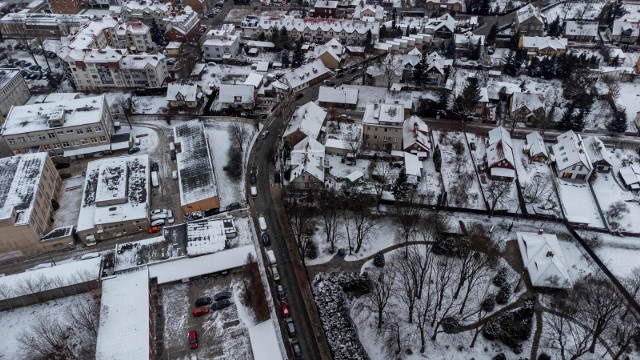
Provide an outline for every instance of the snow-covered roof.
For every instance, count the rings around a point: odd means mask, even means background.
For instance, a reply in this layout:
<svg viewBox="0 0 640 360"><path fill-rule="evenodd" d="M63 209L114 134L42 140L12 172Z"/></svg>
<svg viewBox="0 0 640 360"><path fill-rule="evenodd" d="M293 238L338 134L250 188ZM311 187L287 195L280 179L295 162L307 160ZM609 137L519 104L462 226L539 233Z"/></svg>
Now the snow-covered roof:
<svg viewBox="0 0 640 360"><path fill-rule="evenodd" d="M4 300L58 288L96 280L100 278L101 262L101 257L85 260L68 262L53 266L0 277L0 300ZM23 284L33 284L35 288L30 289Z"/></svg>
<svg viewBox="0 0 640 360"><path fill-rule="evenodd" d="M528 116L532 115L533 112L539 109L544 107L544 96L541 94L537 94L518 92L516 92L512 95L510 107L510 112L512 113L522 108L526 108L529 112Z"/></svg>
<svg viewBox="0 0 640 360"><path fill-rule="evenodd" d="M4 70L0 70L0 90L4 92L4 89L14 78L20 74L20 70L12 70L2 69Z"/></svg>
<svg viewBox="0 0 640 360"><path fill-rule="evenodd" d="M284 28L290 32L295 30L299 33L310 32L319 32L317 31L328 32L333 31L334 34L346 33L349 34L354 32L363 35L370 31L374 37L377 37L380 27L379 23L348 19L318 18L307 18L303 19L290 16L278 17L262 16L255 20L255 16L248 19L246 17L242 24L242 28L256 28L265 31L273 29L271 28L279 29Z"/></svg>
<svg viewBox="0 0 640 360"><path fill-rule="evenodd" d="M627 19L615 19L611 30L612 36L618 36L622 35L622 33L626 31L630 31L630 35L628 35L632 37L640 35L640 22L636 21L627 21Z"/></svg>
<svg viewBox="0 0 640 360"><path fill-rule="evenodd" d="M491 80L487 82L487 87L488 95L489 99L493 99L495 100L499 99L500 91L504 88L506 95L511 95L517 92L521 91L520 85L515 83L505 82Z"/></svg>
<svg viewBox="0 0 640 360"><path fill-rule="evenodd" d="M149 160L148 155L136 155L102 159L90 161L87 166L80 210L78 217L77 231L89 230L95 227L100 230L104 224L119 223L123 221L142 220L148 218L149 201ZM126 193L120 203L100 206L99 201L107 198L114 191L122 197L122 192ZM127 180L121 177L121 173L125 172L126 167ZM120 189L123 183L127 185L126 191Z"/></svg>
<svg viewBox="0 0 640 360"><path fill-rule="evenodd" d="M587 152L585 150L581 135L570 130L558 136L557 139L558 143L553 145L552 148L556 163L559 172L575 165L580 165L585 166L589 171L593 168Z"/></svg>
<svg viewBox="0 0 640 360"><path fill-rule="evenodd" d="M324 182L324 168L325 146L320 143L313 138L307 136L292 148L290 156L291 156L290 164L293 168L291 172L290 181L292 181L306 172L311 175L321 182Z"/></svg>
<svg viewBox="0 0 640 360"><path fill-rule="evenodd" d="M406 175L410 176L421 177L422 173L423 163L419 159L418 155L406 152L404 152L404 163L405 167Z"/></svg>
<svg viewBox="0 0 640 360"><path fill-rule="evenodd" d="M60 102L34 104L28 105L14 106L10 109L2 128L2 136L48 130L53 128L48 124L52 121L56 121L62 118L63 127L69 127L100 123L104 109L105 103L105 98L103 94L99 96L82 98ZM56 129L61 128L56 125Z"/></svg>
<svg viewBox="0 0 640 360"><path fill-rule="evenodd" d="M613 163L610 152L606 150L604 143L600 139L595 136L591 136L584 139L584 147L587 153L592 164L599 162L604 162L611 166L613 165Z"/></svg>
<svg viewBox="0 0 640 360"><path fill-rule="evenodd" d="M250 85L254 87L254 89L257 89L262 83L264 76L265 75L254 73L250 73L245 80L244 85Z"/></svg>
<svg viewBox="0 0 640 360"><path fill-rule="evenodd" d="M166 261L149 266L149 279L157 278L157 284L163 284L175 281L226 270L243 266L246 262L247 256L250 254L256 256L253 244L222 251L212 254L189 258L184 258Z"/></svg>
<svg viewBox="0 0 640 360"><path fill-rule="evenodd" d="M516 174L515 170L507 168L498 167L494 167L490 169L490 175L493 177L511 178L515 178Z"/></svg>
<svg viewBox="0 0 640 360"><path fill-rule="evenodd" d="M221 84L219 87L219 93L218 102L225 104L227 103L236 104L252 104L254 101L254 92L255 88L251 85L239 84ZM237 97L241 98L238 100L235 98Z"/></svg>
<svg viewBox="0 0 640 360"><path fill-rule="evenodd" d="M470 32L466 32L468 33L460 34L455 34L454 39L456 45L461 45L476 46L480 40L480 46L484 46L486 37L483 35L476 35Z"/></svg>
<svg viewBox="0 0 640 360"><path fill-rule="evenodd" d="M183 98L182 100L188 102L196 102L199 91L198 93L198 85L194 84L169 83L167 90L166 101L177 101L178 94L181 94Z"/></svg>
<svg viewBox="0 0 640 360"><path fill-rule="evenodd" d="M455 19L449 14L448 13L436 18L428 18L426 23L423 28L426 30L434 31L435 32L440 31L444 26L449 32L453 33L455 29Z"/></svg>
<svg viewBox="0 0 640 360"><path fill-rule="evenodd" d="M39 102L46 103L64 102L72 100L78 99L80 95L80 93L52 93L44 96Z"/></svg>
<svg viewBox="0 0 640 360"><path fill-rule="evenodd" d="M584 21L566 21L565 24L565 36L591 36L595 37L598 33L598 23L591 21L586 22Z"/></svg>
<svg viewBox="0 0 640 360"><path fill-rule="evenodd" d="M363 124L379 124L381 123L400 126L404 120L404 106L401 104L389 104L385 103L381 104L374 103L374 104L369 103L366 107L363 119Z"/></svg>
<svg viewBox="0 0 640 360"><path fill-rule="evenodd" d="M196 120L192 120L181 124L174 127L174 142L180 145L180 150L176 155L179 180L179 185L181 206L189 205L201 200L212 198L218 196L217 184L210 154L208 143L204 129L204 124Z"/></svg>
<svg viewBox="0 0 640 360"><path fill-rule="evenodd" d="M540 23L544 23L539 11L534 5L530 4L527 5L517 10L517 15L516 15L518 23L522 23L527 20L531 18L533 18L537 19Z"/></svg>
<svg viewBox="0 0 640 360"><path fill-rule="evenodd" d="M150 352L150 314L149 277L147 267L141 269L119 274L107 279L102 282L101 297L101 307L98 334L96 346L96 360L148 359Z"/></svg>
<svg viewBox="0 0 640 360"><path fill-rule="evenodd" d="M432 146L429 135L428 136L429 130L427 124L423 120L416 116L412 116L403 122L403 149L406 150L410 147L416 146L420 149L415 151L431 152L431 146Z"/></svg>
<svg viewBox="0 0 640 360"><path fill-rule="evenodd" d="M351 150L351 146L346 141L338 139L332 138L328 138L325 143L325 149L328 148L336 149Z"/></svg>
<svg viewBox="0 0 640 360"><path fill-rule="evenodd" d="M536 37L523 36L522 43L523 48L529 49L532 48L538 50L538 51L543 49L550 48L554 50L561 50L567 48L568 41L566 38L546 37Z"/></svg>
<svg viewBox="0 0 640 360"><path fill-rule="evenodd" d="M489 167L493 168L493 166L504 160L508 162L513 167L515 167L515 161L513 151L513 147L510 135L508 131L502 127L498 127L489 131L489 145L486 149L487 161Z"/></svg>
<svg viewBox="0 0 640 360"><path fill-rule="evenodd" d="M629 166L623 167L620 170L620 176L625 184L625 185L629 186L633 189L640 189L640 166L634 164Z"/></svg>
<svg viewBox="0 0 640 360"><path fill-rule="evenodd" d="M15 212L15 225L23 225L29 222L34 209L35 195L40 185L44 168L48 155L45 151L38 153L18 155L0 159L0 220L5 220L13 217Z"/></svg>
<svg viewBox="0 0 640 360"><path fill-rule="evenodd" d="M253 41L249 41L246 43L248 47L265 48L275 48L275 44L273 42L259 41L251 40Z"/></svg>
<svg viewBox="0 0 640 360"><path fill-rule="evenodd" d="M164 3L157 1L135 0L130 0L122 4L122 10L129 10L134 13L141 13L145 10L150 13L158 12L163 13L168 13L172 9L171 2Z"/></svg>
<svg viewBox="0 0 640 360"><path fill-rule="evenodd" d="M358 101L358 94L359 90L356 88L347 88L343 87L337 88L325 86L320 86L319 90L318 99L319 102L322 102L338 104L343 104L356 105Z"/></svg>
<svg viewBox="0 0 640 360"><path fill-rule="evenodd" d="M356 182L364 176L363 172L359 170L356 170L354 171L345 177L345 179L352 183Z"/></svg>
<svg viewBox="0 0 640 360"><path fill-rule="evenodd" d="M319 58L311 63L305 64L300 67L296 69L292 69L286 72L281 80L285 80L291 88L297 88L302 85L320 77L321 77L330 72L330 71Z"/></svg>
<svg viewBox="0 0 640 360"><path fill-rule="evenodd" d="M360 3L354 8L353 17L355 19L361 19L373 15L374 20L380 20L384 19L384 9L381 5L364 4L364 6Z"/></svg>
<svg viewBox="0 0 640 360"><path fill-rule="evenodd" d="M496 143L500 141L507 143L507 145L512 146L511 138L509 132L503 127L502 126L492 129L488 132L489 140L489 144L491 145Z"/></svg>
<svg viewBox="0 0 640 360"><path fill-rule="evenodd" d="M239 36L235 34L227 34L226 32L222 32L222 34L215 33L210 37L203 42L202 46L212 46L227 47L231 46L238 41Z"/></svg>
<svg viewBox="0 0 640 360"><path fill-rule="evenodd" d="M572 280L567 269L573 264L569 264L562 251L556 236L552 234L547 234L525 233L517 232L517 240L523 262L529 275L532 285L537 287L560 288L570 288L572 285Z"/></svg>
<svg viewBox="0 0 640 360"><path fill-rule="evenodd" d="M196 222L191 222L187 223L187 255L193 256L217 252L226 249L227 229L229 227L234 228L233 232L235 232L235 226L233 222L233 218L227 218L223 219L212 219Z"/></svg>
<svg viewBox="0 0 640 360"><path fill-rule="evenodd" d="M327 113L323 108L312 102L308 102L297 109L289 122L283 136L285 137L297 131L300 131L313 139L317 139L325 120Z"/></svg>
<svg viewBox="0 0 640 360"><path fill-rule="evenodd" d="M548 152L543 139L541 135L536 131L534 131L526 135L526 143L529 150L530 157L539 156L544 156L547 158L549 158Z"/></svg>
<svg viewBox="0 0 640 360"><path fill-rule="evenodd" d="M273 320L269 319L248 329L251 344L252 352L254 355L254 360L271 360L284 359L281 352L278 339L278 335L276 335L275 325Z"/></svg>

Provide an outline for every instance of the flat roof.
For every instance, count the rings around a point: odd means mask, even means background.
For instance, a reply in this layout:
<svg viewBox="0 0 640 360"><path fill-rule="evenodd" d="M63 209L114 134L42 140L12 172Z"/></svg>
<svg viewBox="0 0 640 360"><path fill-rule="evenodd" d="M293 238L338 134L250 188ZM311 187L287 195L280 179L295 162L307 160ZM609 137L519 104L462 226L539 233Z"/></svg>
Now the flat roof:
<svg viewBox="0 0 640 360"><path fill-rule="evenodd" d="M271 360L284 359L279 346L280 343L276 334L275 327L272 319L268 320L249 328L249 335L253 354L255 360Z"/></svg>
<svg viewBox="0 0 640 360"><path fill-rule="evenodd" d="M243 266L249 254L256 256L253 244L222 251L212 254L190 258L184 258L171 261L167 261L149 266L149 278L157 278L157 283L162 284L202 275L226 270Z"/></svg>
<svg viewBox="0 0 640 360"><path fill-rule="evenodd" d="M35 196L41 180L43 171L48 153L40 152L42 153L26 154L0 159L0 219L6 219L12 216L14 209L17 215L15 221L16 225L21 225L29 221L34 206Z"/></svg>
<svg viewBox="0 0 640 360"><path fill-rule="evenodd" d="M101 310L96 348L96 360L109 360L150 359L150 326L149 279L147 267L138 270L119 274L102 282Z"/></svg>

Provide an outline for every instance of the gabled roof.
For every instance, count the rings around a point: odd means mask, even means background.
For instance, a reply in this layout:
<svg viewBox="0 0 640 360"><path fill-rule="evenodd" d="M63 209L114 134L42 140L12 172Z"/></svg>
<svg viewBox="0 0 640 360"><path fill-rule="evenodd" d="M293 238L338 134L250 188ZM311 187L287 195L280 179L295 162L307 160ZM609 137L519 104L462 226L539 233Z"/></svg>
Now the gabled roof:
<svg viewBox="0 0 640 360"><path fill-rule="evenodd" d="M570 288L572 285L572 280L567 269L573 264L569 264L563 254L556 236L552 234L547 234L523 233L517 232L517 240L522 259L530 278L532 285L537 287L560 288Z"/></svg>
<svg viewBox="0 0 640 360"><path fill-rule="evenodd" d="M565 36L591 36L595 37L598 33L598 23L594 21L584 22L586 21L567 21L565 24Z"/></svg>
<svg viewBox="0 0 640 360"><path fill-rule="evenodd" d="M429 29L435 32L442 30L443 28L453 33L455 29L455 19L449 14L448 13L436 18L429 18L424 26L425 30Z"/></svg>
<svg viewBox="0 0 640 360"><path fill-rule="evenodd" d="M251 85L239 84L241 85L231 84L221 84L219 87L219 96L218 101L221 103L237 103L234 98L237 96L241 97L240 103L245 104L249 104L254 102L254 87Z"/></svg>
<svg viewBox="0 0 640 360"><path fill-rule="evenodd" d="M489 144L491 145L496 143L500 141L506 142L509 146L513 147L512 146L511 138L509 133L504 127L500 126L491 130L488 132L489 140Z"/></svg>
<svg viewBox="0 0 640 360"><path fill-rule="evenodd" d="M320 86L318 96L318 101L323 102L339 104L343 104L356 105L358 101L358 88L347 88L343 87L337 88L325 86Z"/></svg>
<svg viewBox="0 0 640 360"><path fill-rule="evenodd" d="M613 164L610 152L606 150L604 145L602 141L598 138L594 136L591 136L584 139L584 147L590 159L592 164L599 162L604 162L610 166L614 165Z"/></svg>
<svg viewBox="0 0 640 360"><path fill-rule="evenodd" d="M515 167L515 161L513 153L513 148L510 136L507 130L502 127L498 127L489 131L489 145L486 149L487 161L489 168L504 160L508 162L513 167Z"/></svg>
<svg viewBox="0 0 640 360"><path fill-rule="evenodd" d="M309 102L297 108L286 129L283 136L285 137L298 131L300 131L313 139L317 139L325 120L327 113L323 108L312 102Z"/></svg>
<svg viewBox="0 0 640 360"><path fill-rule="evenodd" d="M567 48L568 41L566 38L546 37L535 37L523 36L522 43L523 48L534 48L538 50L549 48L556 50L561 50Z"/></svg>
<svg viewBox="0 0 640 360"><path fill-rule="evenodd" d="M404 106L401 104L367 104L363 118L363 123L371 124L386 123L397 125L401 125L404 120Z"/></svg>
<svg viewBox="0 0 640 360"><path fill-rule="evenodd" d="M198 86L195 84L188 84L170 83L168 86L166 100L169 101L174 101L178 100L176 95L180 94L184 97L184 101L193 102L197 100L198 94Z"/></svg>
<svg viewBox="0 0 640 360"><path fill-rule="evenodd" d="M542 24L544 23L539 11L536 7L531 4L528 4L517 11L517 19L518 23L522 23L532 18L536 19L536 20Z"/></svg>
<svg viewBox="0 0 640 360"><path fill-rule="evenodd" d="M403 148L405 151L410 147L415 145L419 147L422 151L429 152L431 151L431 142L428 134L429 130L427 124L423 120L416 116L411 116L410 118L404 121L403 128Z"/></svg>
<svg viewBox="0 0 640 360"><path fill-rule="evenodd" d="M262 82L264 77L264 75L255 73L250 73L245 80L244 85L250 85L254 87L254 88L258 88Z"/></svg>
<svg viewBox="0 0 640 360"><path fill-rule="evenodd" d="M460 34L455 34L454 36L454 40L456 45L467 45L471 46L472 45L474 46L478 44L478 41L480 41L480 45L483 46L485 45L485 38L487 38L483 35L476 35L470 32L466 32L468 33Z"/></svg>
<svg viewBox="0 0 640 360"><path fill-rule="evenodd" d="M530 112L527 117L537 110L544 107L544 96L540 94L535 94L519 92L514 92L511 99L510 110L511 114L515 111L525 108Z"/></svg>
<svg viewBox="0 0 640 360"><path fill-rule="evenodd" d="M640 22L636 21L628 21L625 19L618 19L614 21L611 32L613 36L617 36L621 35L624 31L631 30L631 36L638 36L640 33Z"/></svg>
<svg viewBox="0 0 640 360"><path fill-rule="evenodd" d="M526 135L526 143L529 150L530 157L540 156L544 156L547 158L549 158L548 152L542 137L536 130Z"/></svg>
<svg viewBox="0 0 640 360"><path fill-rule="evenodd" d="M297 144L293 148L291 152L291 159L290 163L293 168L291 172L290 181L292 181L306 172L314 177L321 182L324 182L324 169L325 147L313 138L307 136Z"/></svg>
<svg viewBox="0 0 640 360"><path fill-rule="evenodd" d="M634 165L627 166L620 169L620 176L625 184L633 189L640 189L640 166L634 164Z"/></svg>
<svg viewBox="0 0 640 360"><path fill-rule="evenodd" d="M330 71L323 63L321 60L318 59L310 63L305 64L300 67L296 69L292 69L286 72L282 79L286 81L291 88L296 88L299 86L309 82L324 75Z"/></svg>
<svg viewBox="0 0 640 360"><path fill-rule="evenodd" d="M558 136L557 139L558 143L552 147L557 167L559 171L566 169L575 165L580 165L584 166L589 170L593 169L587 152L585 151L583 142L581 136L570 130Z"/></svg>

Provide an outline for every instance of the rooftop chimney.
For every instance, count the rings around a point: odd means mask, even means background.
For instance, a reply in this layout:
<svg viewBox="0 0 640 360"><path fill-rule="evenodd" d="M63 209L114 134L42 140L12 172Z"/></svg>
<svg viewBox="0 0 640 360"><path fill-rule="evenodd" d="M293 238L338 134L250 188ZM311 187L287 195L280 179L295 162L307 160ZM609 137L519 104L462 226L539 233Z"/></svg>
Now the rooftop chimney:
<svg viewBox="0 0 640 360"><path fill-rule="evenodd" d="M543 235L544 233L543 229L538 229L538 235Z"/></svg>
<svg viewBox="0 0 640 360"><path fill-rule="evenodd" d="M554 255L554 253L553 252L549 250L546 254L546 257L553 257Z"/></svg>

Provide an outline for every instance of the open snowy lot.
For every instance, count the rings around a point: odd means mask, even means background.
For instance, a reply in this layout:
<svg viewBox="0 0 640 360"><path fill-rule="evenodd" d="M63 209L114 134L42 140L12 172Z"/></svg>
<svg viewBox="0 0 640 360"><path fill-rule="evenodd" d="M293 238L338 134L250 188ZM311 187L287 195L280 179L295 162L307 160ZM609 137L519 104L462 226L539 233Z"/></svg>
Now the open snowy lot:
<svg viewBox="0 0 640 360"><path fill-rule="evenodd" d="M573 183L557 179L558 189L562 206L569 221L581 223L587 223L590 227L599 228L605 228L601 216L588 184L584 183Z"/></svg>
<svg viewBox="0 0 640 360"><path fill-rule="evenodd" d="M569 2L557 5L543 12L543 17L545 17L548 24L554 21L558 16L561 20L565 19L569 20L573 19L592 20L597 20L605 4L604 2L600 3L594 2Z"/></svg>
<svg viewBox="0 0 640 360"><path fill-rule="evenodd" d="M450 132L446 133L438 131L433 131L434 143L440 148L442 160L441 173L444 187L448 194L448 204L451 206L464 207L478 209L485 209L484 202L481 191L474 168L474 164L469 154L469 150L465 142L463 133L457 132Z"/></svg>
<svg viewBox="0 0 640 360"><path fill-rule="evenodd" d="M596 179L591 183L602 211L607 215L607 220L609 227L613 230L630 231L628 232L640 233L640 205L639 200L635 198L631 192L626 190L621 187L620 181L613 173L598 173ZM625 210L619 212L619 216L614 214L618 211L612 211L612 206L622 206Z"/></svg>
<svg viewBox="0 0 640 360"><path fill-rule="evenodd" d="M639 131L636 126L634 122L637 114L640 110L640 84L636 83L621 82L619 83L620 89L620 94L618 98L617 97L617 102L625 106L625 111L627 115L628 132L635 132Z"/></svg>
<svg viewBox="0 0 640 360"><path fill-rule="evenodd" d="M56 227L75 225L77 221L81 204L82 190L84 182L84 176L79 174L77 175L63 180L62 187L57 200L60 205L60 209L54 213L54 221L53 226Z"/></svg>

